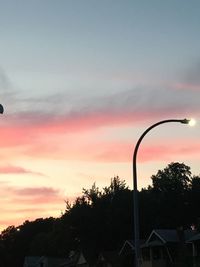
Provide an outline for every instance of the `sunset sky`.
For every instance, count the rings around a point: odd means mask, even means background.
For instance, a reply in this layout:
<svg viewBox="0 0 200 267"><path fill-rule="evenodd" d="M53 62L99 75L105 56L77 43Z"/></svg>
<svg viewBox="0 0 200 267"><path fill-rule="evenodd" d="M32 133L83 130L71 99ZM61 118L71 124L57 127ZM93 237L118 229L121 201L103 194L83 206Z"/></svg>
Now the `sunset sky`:
<svg viewBox="0 0 200 267"><path fill-rule="evenodd" d="M0 118L0 230L12 224L16 226L27 220L52 216L58 217L65 209L65 200L71 201L82 193L82 188L90 188L94 182L101 188L109 184L111 178L117 175L126 181L132 189L132 156L135 144L144 130L152 124L160 120L171 119L196 118L198 124L192 128L186 125L175 123L161 125L150 132L145 138L141 145L138 156L138 183L140 188L151 184L150 176L174 161L183 162L191 167L192 174L200 174L200 116L200 0L170 0L166 1L154 0L27 0L0 0L0 103L4 105L5 112Z"/></svg>

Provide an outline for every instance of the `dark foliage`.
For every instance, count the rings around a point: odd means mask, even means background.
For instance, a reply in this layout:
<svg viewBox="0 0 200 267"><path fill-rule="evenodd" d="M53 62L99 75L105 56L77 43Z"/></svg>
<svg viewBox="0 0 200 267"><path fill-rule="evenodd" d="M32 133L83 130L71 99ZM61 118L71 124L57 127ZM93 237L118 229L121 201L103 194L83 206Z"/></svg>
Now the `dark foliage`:
<svg viewBox="0 0 200 267"><path fill-rule="evenodd" d="M125 181L119 179L119 177L114 177L111 181L110 185L100 190L95 184L89 189L83 189L82 195L73 203L66 202L66 212L59 218L54 218L38 219L32 222L26 221L21 225L17 227L11 226L4 230L0 236L0 253L2 266L7 267L15 267L22 266L25 255L34 256L43 256L41 255L60 257L66 256L71 250L75 250L79 248L86 250L90 248L97 251L114 250L119 250L123 244L124 240L133 238L133 202L132 191L126 186ZM140 228L141 236L145 238L153 228L176 228L180 226L187 228L195 224L199 230L200 212L198 205L200 201L200 176L192 176L190 168L184 164L175 162L170 164L163 170L159 170L156 174L151 177L153 184L146 189L142 189L139 194Z"/></svg>

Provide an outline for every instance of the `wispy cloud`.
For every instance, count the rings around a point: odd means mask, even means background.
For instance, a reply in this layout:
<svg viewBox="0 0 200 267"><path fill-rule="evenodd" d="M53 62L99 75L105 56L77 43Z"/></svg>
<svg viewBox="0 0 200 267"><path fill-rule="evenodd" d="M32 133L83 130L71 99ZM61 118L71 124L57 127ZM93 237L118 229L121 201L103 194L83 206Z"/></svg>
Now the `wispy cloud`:
<svg viewBox="0 0 200 267"><path fill-rule="evenodd" d="M192 94L186 90L182 91L165 89L140 88L106 96L100 98L88 99L77 107L72 107L67 111L62 109L58 103L54 103L53 109L51 104L51 109L42 111L32 110L23 111L7 115L1 117L0 146L3 149L12 149L13 153L24 154L35 157L56 157L64 154L67 159L70 154L72 158L78 158L80 147L85 146L81 144L80 133L89 135L94 131L101 128L103 129L115 127L130 126L136 127L142 123L154 120L154 121L169 118L200 117L199 101L200 97L200 91L196 91ZM14 172L32 172L31 170L21 169L10 169ZM66 152L66 147L72 154ZM53 110L58 110L57 114ZM5 172L9 168L2 170Z"/></svg>
<svg viewBox="0 0 200 267"><path fill-rule="evenodd" d="M61 194L60 190L50 187L19 187L13 186L8 183L4 182L1 186L0 193L4 192L6 190L8 196L9 194L9 201L11 201L11 202L16 198L20 199L26 203L26 201L30 201L33 205L36 199L43 199L43 201L44 203L48 201L48 199L53 200L60 199L61 195Z"/></svg>
<svg viewBox="0 0 200 267"><path fill-rule="evenodd" d="M38 196L53 196L53 197L58 195L59 191L55 189L48 187L26 187L28 188L23 188L13 189L13 191L16 195L25 196L31 196L29 197Z"/></svg>
<svg viewBox="0 0 200 267"><path fill-rule="evenodd" d="M174 88L186 90L193 91L200 91L200 60L197 60L196 63L191 66L188 67L182 74L180 78L180 81L174 84Z"/></svg>
<svg viewBox="0 0 200 267"><path fill-rule="evenodd" d="M172 86L176 89L180 89L193 91L194 90L200 90L200 82L199 84L187 83L188 82L183 83L179 82L180 83L176 83Z"/></svg>
<svg viewBox="0 0 200 267"><path fill-rule="evenodd" d="M140 152L138 156L138 161L141 162L165 161L170 161L175 157L186 155L184 156L188 158L193 158L199 155L200 148L200 144L194 141L189 143L184 140L174 141L170 141L170 145L161 143L161 141L157 140L157 144L153 145L146 144L145 147L141 148ZM94 149L88 153L89 157L88 160L95 160L105 162L130 162L133 152L133 143L129 142L124 143L120 142L111 143L106 145L104 144L98 146L98 151L96 154ZM140 156L141 153L141 158Z"/></svg>
<svg viewBox="0 0 200 267"><path fill-rule="evenodd" d="M198 60L197 63L192 66L186 71L185 76L185 81L189 84L196 85L200 86L200 60Z"/></svg>
<svg viewBox="0 0 200 267"><path fill-rule="evenodd" d="M153 117L162 117L168 115L181 114L185 114L189 109L194 112L199 112L199 102L200 92L195 92L191 95L190 92L181 92L177 90L157 88L134 88L136 89L126 91L97 98L90 99L86 99L81 103L78 106L70 104L70 108L66 111L62 104L61 106L59 101L52 106L52 104L47 108L38 109L35 102L35 109L28 109L25 111L20 111L11 115L7 118L11 128L16 125L26 127L34 134L34 128L37 126L42 128L42 130L52 130L52 132L58 130L64 130L67 132L84 130L112 125L141 123L140 122ZM4 120L3 124L7 124Z"/></svg>
<svg viewBox="0 0 200 267"><path fill-rule="evenodd" d="M48 187L37 187L33 188L13 188L12 190L13 200L14 200L18 203L23 203L23 201L25 201L27 205L34 205L37 203L42 205L43 204L52 203L56 204L55 203L61 202L61 198L60 191L56 189Z"/></svg>
<svg viewBox="0 0 200 267"><path fill-rule="evenodd" d="M8 76L5 71L1 66L0 69L0 91L2 92L10 90L12 88L12 84Z"/></svg>
<svg viewBox="0 0 200 267"><path fill-rule="evenodd" d="M88 142L83 143L77 140L74 144L67 141L66 140L66 144L59 144L56 150L48 146L46 151L44 148L40 151L40 147L34 149L36 150L30 150L28 153L33 156L39 155L44 158L52 158L63 159L71 161L75 161L79 160L85 162L83 161L100 162L129 162L132 157L134 146L133 141L123 141L119 140L113 141L105 141L101 140L97 142L95 141ZM184 155L188 157L194 158L198 157L200 149L200 144L197 139L189 142L185 140L180 140L180 137L178 141L175 139L174 141L170 140L170 146L163 142L162 139L155 141L157 142L153 145L146 144L142 151L142 157L137 160L141 161L152 161L168 160L175 155L178 157Z"/></svg>
<svg viewBox="0 0 200 267"><path fill-rule="evenodd" d="M43 176L45 175L39 172L31 171L31 170L18 166L6 165L4 166L0 166L0 174L32 174L42 176Z"/></svg>

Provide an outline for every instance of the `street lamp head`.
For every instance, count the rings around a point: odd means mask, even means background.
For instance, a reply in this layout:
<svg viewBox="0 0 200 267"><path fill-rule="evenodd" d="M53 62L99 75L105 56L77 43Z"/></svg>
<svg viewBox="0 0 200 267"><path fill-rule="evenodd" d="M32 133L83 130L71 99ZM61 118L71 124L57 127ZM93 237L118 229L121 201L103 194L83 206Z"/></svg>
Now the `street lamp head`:
<svg viewBox="0 0 200 267"><path fill-rule="evenodd" d="M4 110L3 105L0 104L0 114L3 114Z"/></svg>
<svg viewBox="0 0 200 267"><path fill-rule="evenodd" d="M196 123L197 122L193 119L184 119L180 121L180 122L184 124L188 124L190 126L194 126Z"/></svg>
<svg viewBox="0 0 200 267"><path fill-rule="evenodd" d="M196 120L194 119L190 119L189 124L191 126L195 126L196 122Z"/></svg>
<svg viewBox="0 0 200 267"><path fill-rule="evenodd" d="M180 122L184 124L189 124L190 120L191 119L186 119L186 118L180 121Z"/></svg>

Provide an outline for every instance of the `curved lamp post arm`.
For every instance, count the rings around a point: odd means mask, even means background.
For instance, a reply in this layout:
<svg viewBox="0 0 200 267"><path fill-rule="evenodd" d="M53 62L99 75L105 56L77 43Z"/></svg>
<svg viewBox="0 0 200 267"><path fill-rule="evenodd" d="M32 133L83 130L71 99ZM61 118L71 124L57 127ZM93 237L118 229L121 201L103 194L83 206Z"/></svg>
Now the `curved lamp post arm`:
<svg viewBox="0 0 200 267"><path fill-rule="evenodd" d="M156 127L161 124L172 122L177 122L185 124L189 124L190 120L186 119L167 119L169 120L164 120L156 123L151 126L145 130L143 134L141 135L136 144L133 155L133 185L134 191L133 189L134 207L134 237L135 243L134 241L135 249L135 267L139 267L140 265L140 249L139 230L139 220L138 203L138 199L137 180L137 169L136 165L137 153L141 142L146 134L152 129Z"/></svg>
<svg viewBox="0 0 200 267"><path fill-rule="evenodd" d="M187 124L191 121L187 119L180 120L178 119L170 119L168 120L164 120L156 123L151 126L145 130L143 134L140 137L137 142L134 150L133 159L133 171L134 185L134 189L138 190L137 189L137 180L136 178L137 174L136 165L137 153L141 142L146 134L151 130L161 124L172 122L177 122L185 124Z"/></svg>

